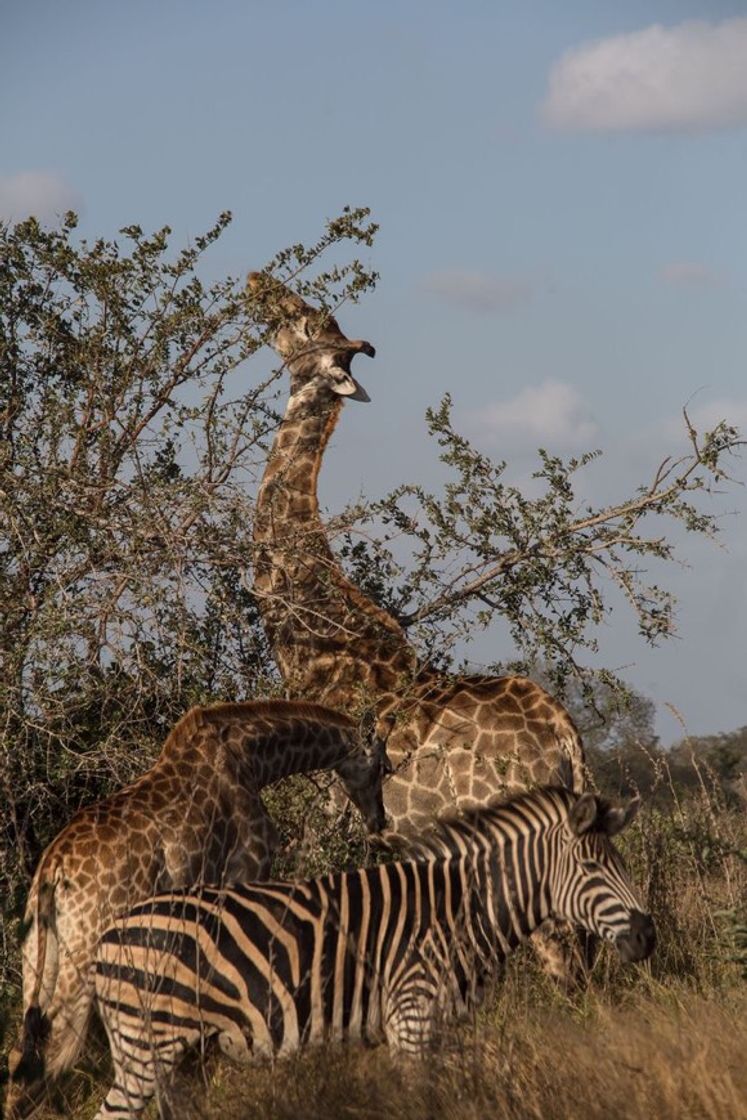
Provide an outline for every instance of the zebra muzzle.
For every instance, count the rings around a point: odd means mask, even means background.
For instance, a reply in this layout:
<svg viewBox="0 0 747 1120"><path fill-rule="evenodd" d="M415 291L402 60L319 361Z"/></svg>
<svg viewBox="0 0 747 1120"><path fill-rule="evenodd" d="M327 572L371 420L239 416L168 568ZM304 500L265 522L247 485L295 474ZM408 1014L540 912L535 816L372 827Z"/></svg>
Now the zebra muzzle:
<svg viewBox="0 0 747 1120"><path fill-rule="evenodd" d="M640 961L646 959L653 953L656 943L656 936L655 927L650 915L635 910L631 912L629 928L617 936L615 943L622 960L627 963Z"/></svg>

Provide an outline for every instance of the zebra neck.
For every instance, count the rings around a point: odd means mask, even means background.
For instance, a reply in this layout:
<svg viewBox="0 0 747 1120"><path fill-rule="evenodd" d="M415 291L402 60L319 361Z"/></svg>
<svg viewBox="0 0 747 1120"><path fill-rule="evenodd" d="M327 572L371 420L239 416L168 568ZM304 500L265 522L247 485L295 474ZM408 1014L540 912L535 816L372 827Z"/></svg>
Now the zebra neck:
<svg viewBox="0 0 747 1120"><path fill-rule="evenodd" d="M487 879L486 905L489 911L490 923L495 932L499 955L504 958L526 940L551 913L551 901L548 850L541 837L531 834L502 836L495 844L489 859L490 872Z"/></svg>

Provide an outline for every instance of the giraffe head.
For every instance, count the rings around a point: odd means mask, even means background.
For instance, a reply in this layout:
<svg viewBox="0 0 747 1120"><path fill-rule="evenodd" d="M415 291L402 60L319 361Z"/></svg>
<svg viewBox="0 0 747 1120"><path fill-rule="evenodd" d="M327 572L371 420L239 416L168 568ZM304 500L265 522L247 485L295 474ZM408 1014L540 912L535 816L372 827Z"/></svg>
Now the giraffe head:
<svg viewBox="0 0 747 1120"><path fill-rule="evenodd" d="M394 771L387 754L384 741L376 736L364 739L363 749L350 752L335 768L341 783L347 795L360 812L369 832L382 832L386 826L387 821L384 807L382 785L385 778Z"/></svg>
<svg viewBox="0 0 747 1120"><path fill-rule="evenodd" d="M625 962L644 960L653 952L656 940L654 924L649 914L642 910L640 897L631 882L623 861L612 840L635 816L639 807L639 799L634 799L624 808L616 808L594 794L587 791L575 800L558 834L560 848L556 874L550 886L554 915L569 919L614 945Z"/></svg>
<svg viewBox="0 0 747 1120"><path fill-rule="evenodd" d="M289 369L291 380L291 391L294 395L310 384L321 384L337 395L364 402L371 399L349 370L353 357L360 352L374 358L375 348L366 340L351 340L344 335L334 317L322 310L314 308L279 282L262 273L251 272L246 285L250 294L258 303L261 314L272 329L272 345Z"/></svg>

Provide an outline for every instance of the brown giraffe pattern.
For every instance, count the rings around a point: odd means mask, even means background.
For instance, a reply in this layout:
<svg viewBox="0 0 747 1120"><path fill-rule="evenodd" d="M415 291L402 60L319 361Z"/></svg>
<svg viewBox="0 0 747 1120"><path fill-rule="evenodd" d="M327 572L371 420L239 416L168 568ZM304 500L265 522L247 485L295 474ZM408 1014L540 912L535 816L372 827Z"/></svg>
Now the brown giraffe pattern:
<svg viewBox="0 0 747 1120"><path fill-rule="evenodd" d="M255 518L255 591L271 646L289 693L350 710L373 707L395 771L384 787L385 807L395 829L405 832L426 825L434 815L481 804L536 785L561 784L581 793L587 784L581 738L566 708L539 685L524 677L462 677L450 680L420 664L399 623L346 579L332 551L318 510L317 483L323 455L337 423L345 397L366 401L368 396L350 372L355 354L375 355L370 342L348 340L333 317L314 308L273 279L253 272L248 279L249 294L273 329L273 345L290 374L291 390L285 415L277 431L258 496ZM568 981L568 962L545 942L547 968Z"/></svg>
<svg viewBox="0 0 747 1120"><path fill-rule="evenodd" d="M26 1027L9 1058L11 1078L6 1117L26 1116L45 1089L45 1083L71 1066L83 1046L92 1006L92 965L99 936L115 914L161 890L268 877L279 837L260 799L260 789L290 774L334 769L371 831L380 831L385 824L381 782L389 764L381 741L360 734L359 725L343 714L313 703L267 701L194 707L173 727L154 766L127 788L77 813L42 855L31 886L26 911L28 930L23 949L23 1002ZM28 1028L37 1015L36 1040Z"/></svg>

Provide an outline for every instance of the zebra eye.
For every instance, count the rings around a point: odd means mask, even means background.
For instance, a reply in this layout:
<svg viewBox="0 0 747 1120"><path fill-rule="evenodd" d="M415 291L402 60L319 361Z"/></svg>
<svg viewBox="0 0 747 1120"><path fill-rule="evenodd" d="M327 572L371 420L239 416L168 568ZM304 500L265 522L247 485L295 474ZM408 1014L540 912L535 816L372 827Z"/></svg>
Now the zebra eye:
<svg viewBox="0 0 747 1120"><path fill-rule="evenodd" d="M582 860L582 867L585 872L592 874L602 871L602 865L597 861L592 859Z"/></svg>

